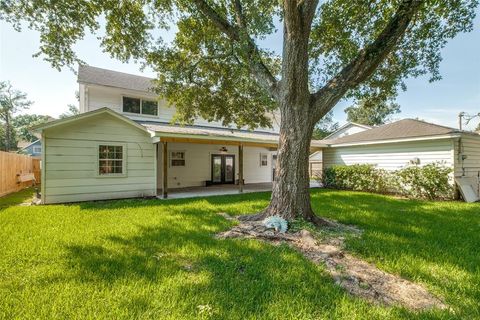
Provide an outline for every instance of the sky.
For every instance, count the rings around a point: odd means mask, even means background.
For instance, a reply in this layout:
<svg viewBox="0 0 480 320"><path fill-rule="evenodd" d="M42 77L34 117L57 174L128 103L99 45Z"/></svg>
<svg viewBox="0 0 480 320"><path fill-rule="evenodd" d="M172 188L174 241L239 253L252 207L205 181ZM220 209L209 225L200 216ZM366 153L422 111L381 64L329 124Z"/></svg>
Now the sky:
<svg viewBox="0 0 480 320"><path fill-rule="evenodd" d="M443 79L430 84L427 77L407 79L407 91L399 94L397 101L401 106L401 113L394 116L394 120L405 118L418 118L426 121L458 128L457 114L462 111L471 114L480 113L480 9L477 9L477 18L475 19L473 32L461 34L451 40L442 51L443 60L440 66L440 71ZM15 88L27 93L29 99L35 103L25 113L47 114L56 117L67 110L67 104L78 104L75 98L75 91L79 89L74 72L68 68L58 71L40 57L35 59L32 55L39 49L39 33L24 28L19 34L7 23L0 21L0 81L8 80ZM89 65L124 72L154 77L154 73L149 70L140 71L140 65L133 63L126 64L111 58L99 48L99 42L94 35L89 35L75 46L79 57ZM263 41L261 45L281 52L281 33L279 32ZM348 102L340 102L334 109L334 119L342 124L346 121L345 108L349 106ZM467 128L473 129L480 120L476 119ZM166 38L171 38L174 34L168 34Z"/></svg>

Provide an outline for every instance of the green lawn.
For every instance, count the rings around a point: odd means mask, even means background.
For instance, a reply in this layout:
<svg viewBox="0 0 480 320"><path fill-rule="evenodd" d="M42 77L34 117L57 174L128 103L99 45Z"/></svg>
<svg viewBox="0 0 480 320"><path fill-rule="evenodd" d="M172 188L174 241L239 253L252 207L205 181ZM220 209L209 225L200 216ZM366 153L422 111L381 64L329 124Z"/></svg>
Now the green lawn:
<svg viewBox="0 0 480 320"><path fill-rule="evenodd" d="M453 311L433 311L416 314L404 309L377 306L351 296L335 285L323 267L311 263L285 245L276 247L254 240L215 240L212 235L229 227L231 223L215 213L220 211L236 214L257 212L268 204L269 193L204 198L192 200L135 200L29 207L12 206L0 210L0 318L11 319L195 319L199 318L236 319L340 319L455 318L472 319L480 317L480 204L410 201L362 193L314 190L312 194L313 205L318 214L360 227L366 231L361 238L347 240L348 249L385 270L424 284L435 294L441 296Z"/></svg>

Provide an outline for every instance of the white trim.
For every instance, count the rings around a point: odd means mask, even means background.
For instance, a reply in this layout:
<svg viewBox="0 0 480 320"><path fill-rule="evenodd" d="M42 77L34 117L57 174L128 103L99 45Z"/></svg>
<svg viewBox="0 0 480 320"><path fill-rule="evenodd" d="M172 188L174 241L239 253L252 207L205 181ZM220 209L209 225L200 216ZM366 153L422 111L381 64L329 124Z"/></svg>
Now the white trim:
<svg viewBox="0 0 480 320"><path fill-rule="evenodd" d="M323 140L325 140L336 134L340 131L344 129L349 127L350 126L355 126L363 128L369 130L367 129L372 129L373 127L361 124L360 124L353 122L347 122L347 123L340 127L336 130L327 136L322 139Z"/></svg>
<svg viewBox="0 0 480 320"><path fill-rule="evenodd" d="M72 116L64 119L60 119L52 121L36 126L32 127L31 130L40 131L61 125L70 124L68 123L74 122L78 120L84 119L104 113L107 113L131 125L132 125L145 132L152 134L148 129L132 120L106 107L98 109L84 113Z"/></svg>
<svg viewBox="0 0 480 320"><path fill-rule="evenodd" d="M434 136L431 136L417 137L397 139L381 140L373 140L357 142L347 143L333 144L327 146L334 148L339 147L353 146L362 145L383 144L392 143L406 142L415 141L434 140L447 139L453 138L460 137L461 134L457 133L453 134L441 135Z"/></svg>

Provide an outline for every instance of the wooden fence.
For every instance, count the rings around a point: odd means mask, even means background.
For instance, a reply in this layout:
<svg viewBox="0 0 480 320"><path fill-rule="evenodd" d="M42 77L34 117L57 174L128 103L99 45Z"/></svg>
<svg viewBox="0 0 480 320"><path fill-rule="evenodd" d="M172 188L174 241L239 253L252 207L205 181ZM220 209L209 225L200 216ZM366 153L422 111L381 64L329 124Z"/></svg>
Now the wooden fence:
<svg viewBox="0 0 480 320"><path fill-rule="evenodd" d="M19 182L21 175L30 174L34 174L35 179L39 185L40 181L40 159L35 159L30 156L13 153L4 152L0 151L0 197L10 193L16 192L32 185L34 181Z"/></svg>

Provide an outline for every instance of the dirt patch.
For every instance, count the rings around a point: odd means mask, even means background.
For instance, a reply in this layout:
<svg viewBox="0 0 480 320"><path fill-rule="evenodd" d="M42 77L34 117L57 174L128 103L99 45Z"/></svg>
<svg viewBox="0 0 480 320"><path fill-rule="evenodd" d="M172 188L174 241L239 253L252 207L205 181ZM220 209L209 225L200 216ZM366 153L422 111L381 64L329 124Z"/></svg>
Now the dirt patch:
<svg viewBox="0 0 480 320"><path fill-rule="evenodd" d="M443 309L448 308L442 301L428 292L423 286L401 278L397 275L390 274L380 270L373 265L351 255L344 251L344 236L331 235L319 241L309 231L304 229L293 233L277 233L265 227L262 222L254 221L243 221L231 229L217 235L218 238L251 238L260 239L275 244L282 242L287 243L313 262L319 264L324 264L336 283L353 295L362 297L372 302L388 305L399 305L414 310L425 310L435 308ZM361 233L358 229L348 226L342 226L345 230L351 233ZM233 220L234 218L222 212L222 214L226 219ZM343 225L337 224L338 228Z"/></svg>

